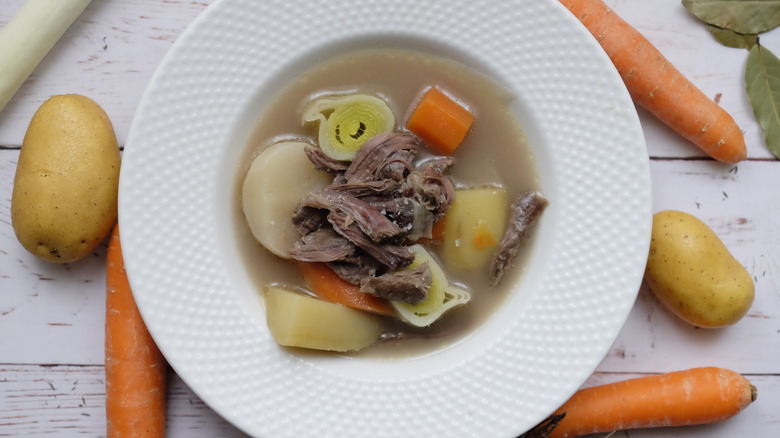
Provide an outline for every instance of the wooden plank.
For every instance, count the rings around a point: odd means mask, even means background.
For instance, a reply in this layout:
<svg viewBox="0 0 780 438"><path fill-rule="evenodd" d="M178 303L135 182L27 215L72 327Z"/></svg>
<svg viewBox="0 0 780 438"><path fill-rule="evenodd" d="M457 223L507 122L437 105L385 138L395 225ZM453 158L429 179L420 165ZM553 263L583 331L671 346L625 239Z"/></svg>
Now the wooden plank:
<svg viewBox="0 0 780 438"><path fill-rule="evenodd" d="M18 150L0 150L0 258L0 334L0 363L38 363L101 364L103 360L103 326L105 307L105 245L101 246L91 255L76 263L61 265L41 261L26 251L18 242L11 225L10 202Z"/></svg>
<svg viewBox="0 0 780 438"><path fill-rule="evenodd" d="M665 57L709 97L716 101L732 115L744 133L750 158L768 158L773 157L766 148L760 128L756 121L744 89L744 69L748 53L745 49L728 48L717 42L708 32L705 25L686 10L678 0L631 1L618 0L604 0L622 18L636 28L652 43L658 48ZM646 139L652 156L665 157L678 157L701 156L697 148L684 140L640 109ZM761 35L761 42L776 53L780 50L780 28Z"/></svg>
<svg viewBox="0 0 780 438"><path fill-rule="evenodd" d="M67 31L0 114L0 145L20 145L27 125L32 115L41 103L52 95L74 93L86 95L102 105L114 123L120 143L124 143L135 109L156 67L179 35L213 0L192 1L172 0L94 0ZM4 25L22 4L23 0L0 0L0 26Z"/></svg>
<svg viewBox="0 0 780 438"><path fill-rule="evenodd" d="M124 144L134 111L154 71L177 37L213 0L199 2L142 0L94 0L82 16L67 32L0 115L0 146L17 146L21 144L25 129L33 113L44 100L54 94L75 93L84 94L94 99L104 107L114 123L120 144ZM761 132L744 93L727 90L743 90L741 83L747 52L721 46L708 35L706 29L681 6L678 0L659 0L651 2L608 0L607 4L643 33L687 76L710 97L715 98L732 114L745 133L751 157L764 158L772 157L764 146ZM640 115L651 157L699 157L704 156L697 148L664 126L642 109ZM21 0L0 0L0 24L7 22L21 3ZM762 35L762 42L769 47L780 47L780 28Z"/></svg>
<svg viewBox="0 0 780 438"><path fill-rule="evenodd" d="M58 436L105 436L105 405L104 374L102 366L68 366L0 365L0 437L39 436L52 434ZM759 438L773 438L772 432L780 429L780 412L776 408L780 403L780 376L776 375L747 376L759 391L759 399L739 415L725 422L716 425L629 432L631 437L722 437L749 436ZM236 438L246 436L215 413L196 396L174 373L169 374L167 426L169 437L216 437ZM638 377L642 374L600 372L593 375L584 386L590 386ZM620 432L612 437L628 437L628 433Z"/></svg>
<svg viewBox="0 0 780 438"><path fill-rule="evenodd" d="M752 161L733 166L726 166L709 161L653 161L651 165L654 195L654 211L673 209L691 213L707 223L721 238L733 254L754 277L757 298L747 316L736 325L720 329L696 329L665 310L645 286L640 293L636 304L620 336L601 366L601 370L647 372L672 370L705 365L726 366L745 373L777 373L780 362L780 296L777 279L780 274L776 256L780 235L776 226L776 219L780 213L780 193L770 188L776 186L779 163L772 161Z"/></svg>
<svg viewBox="0 0 780 438"><path fill-rule="evenodd" d="M37 436L48 435L105 437L105 395L104 368L100 366L50 366L28 365L0 365L0 437ZM169 386L167 392L167 427L169 437L242 437L246 436L215 413L196 396L172 371L169 375Z"/></svg>
<svg viewBox="0 0 780 438"><path fill-rule="evenodd" d="M64 267L38 261L17 244L10 222L10 195L18 151L28 122L34 111L50 95L68 93L88 94L105 108L114 123L120 143L124 144L137 104L156 67L179 35L213 0L195 2L180 0L94 0L0 115L0 334L0 436L77 435L104 436L103 335L105 245L85 260ZM732 166L701 160L668 160L664 157L702 157L698 150L642 110L638 110L651 157L655 211L670 208L688 211L708 222L756 279L757 299L747 318L731 328L708 330L692 328L667 312L644 286L640 291L637 302L620 336L586 386L651 373L708 365L722 366L748 374L759 389L759 401L735 419L715 426L630 432L630 437L780 437L780 330L777 250L780 239L776 225L780 204L775 188L779 163L771 159L744 93L742 79L746 51L721 47L677 0L635 1L605 0L617 13L636 27L706 94L716 99L733 115L746 134L750 156L768 161L752 161ZM174 373L169 391L169 437L245 436L211 411ZM24 0L0 0L0 27L7 21ZM764 45L779 53L780 28L761 36ZM612 437L629 437L623 431Z"/></svg>
<svg viewBox="0 0 780 438"><path fill-rule="evenodd" d="M777 353L780 349L780 296L777 281L780 271L775 255L780 237L772 219L780 216L780 194L772 188L780 162L753 161L734 166L725 166L709 161L655 161L651 164L655 211L669 208L692 212L709 224L756 279L757 297L749 316L735 326L717 330L700 330L687 325L668 313L647 290L643 290L620 336L600 367L605 371L657 372L702 365L720 365L751 373L780 373ZM0 363L48 363L99 364L103 362L104 278L104 246L85 260L65 267L38 261L21 247L16 240L10 224L9 199L18 150L0 151L0 193L7 193L0 205L0 289L0 333L19 333L24 326L23 336L0 336Z"/></svg>

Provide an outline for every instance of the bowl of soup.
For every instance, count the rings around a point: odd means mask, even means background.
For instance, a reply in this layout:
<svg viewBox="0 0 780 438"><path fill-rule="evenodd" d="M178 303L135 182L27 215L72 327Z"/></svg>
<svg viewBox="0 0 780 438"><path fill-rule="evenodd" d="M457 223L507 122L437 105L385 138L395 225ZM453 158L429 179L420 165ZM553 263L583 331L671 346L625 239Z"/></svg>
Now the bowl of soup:
<svg viewBox="0 0 780 438"><path fill-rule="evenodd" d="M129 279L146 324L174 370L212 409L252 436L517 436L538 423L564 402L591 374L613 343L636 297L647 254L651 216L648 161L638 117L621 80L595 41L555 0L492 3L485 1L360 3L333 1L300 5L222 0L210 6L184 33L161 64L142 99L125 148L120 181L120 224Z"/></svg>

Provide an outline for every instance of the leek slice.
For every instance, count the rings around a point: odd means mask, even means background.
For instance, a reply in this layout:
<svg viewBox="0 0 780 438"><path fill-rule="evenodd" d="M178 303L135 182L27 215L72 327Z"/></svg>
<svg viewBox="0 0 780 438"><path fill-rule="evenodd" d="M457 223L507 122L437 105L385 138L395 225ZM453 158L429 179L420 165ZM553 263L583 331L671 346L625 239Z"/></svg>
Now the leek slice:
<svg viewBox="0 0 780 438"><path fill-rule="evenodd" d="M406 322L417 327L425 327L430 325L453 307L467 303L471 299L468 291L450 285L442 269L430 254L420 245L413 245L409 248L415 256L414 262L406 269L412 269L428 261L432 279L431 286L426 299L414 305L402 302L392 301L391 303L400 317Z"/></svg>
<svg viewBox="0 0 780 438"><path fill-rule="evenodd" d="M380 133L392 131L395 126L395 117L385 101L375 96L364 94L350 94L352 95L321 97L315 100L306 107L302 116L302 123L319 122L318 138L320 148L332 159L342 161L349 161L353 159L357 151L366 140Z"/></svg>

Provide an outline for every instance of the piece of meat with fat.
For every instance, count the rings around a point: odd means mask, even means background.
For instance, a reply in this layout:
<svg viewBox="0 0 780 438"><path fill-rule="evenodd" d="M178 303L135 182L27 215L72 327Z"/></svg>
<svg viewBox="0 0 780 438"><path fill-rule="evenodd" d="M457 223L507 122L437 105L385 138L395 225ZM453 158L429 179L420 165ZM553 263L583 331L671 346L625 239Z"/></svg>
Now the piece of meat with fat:
<svg viewBox="0 0 780 438"><path fill-rule="evenodd" d="M293 224L301 235L304 236L316 231L321 228L327 223L327 210L320 209L303 205L299 203L294 211L292 219Z"/></svg>
<svg viewBox="0 0 780 438"><path fill-rule="evenodd" d="M359 285L362 280L367 277L379 276L387 272L387 268L372 257L357 251L356 255L343 260L328 263L328 266L342 279L352 284Z"/></svg>
<svg viewBox="0 0 780 438"><path fill-rule="evenodd" d="M325 227L319 229L304 236L295 242L293 247L290 251L290 255L296 260L310 262L331 262L350 258L355 256L356 248L352 243L329 227Z"/></svg>
<svg viewBox="0 0 780 438"><path fill-rule="evenodd" d="M412 163L419 149L419 140L411 134L395 132L380 133L367 140L358 150L355 157L343 176L346 183L357 183L387 179L402 181L408 172L412 170Z"/></svg>
<svg viewBox="0 0 780 438"><path fill-rule="evenodd" d="M392 270L396 270L404 268L410 265L414 259L413 253L406 247L402 245L386 243L382 244L376 242L369 238L349 216L335 212L331 212L328 216L328 220L332 225L334 230L382 264Z"/></svg>
<svg viewBox="0 0 780 438"><path fill-rule="evenodd" d="M513 204L511 208L511 218L508 227L490 264L491 285L495 287L499 284L507 271L511 268L512 264L520 249L527 242L529 229L536 221L549 203L540 193L522 193Z"/></svg>
<svg viewBox="0 0 780 438"><path fill-rule="evenodd" d="M362 280L360 284L361 291L383 298L393 301L399 301L414 305L426 299L432 283L432 276L429 264L426 262L412 269L397 271L374 277L367 277Z"/></svg>
<svg viewBox="0 0 780 438"><path fill-rule="evenodd" d="M326 155L321 149L309 145L304 148L304 151L309 159L314 165L316 169L332 173L337 173L345 171L349 167L350 163L349 162L334 160Z"/></svg>
<svg viewBox="0 0 780 438"><path fill-rule="evenodd" d="M316 148L307 146L306 155L316 168L334 174L333 182L322 190L310 193L297 205L292 221L302 236L291 253L294 258L306 261L326 261L342 279L358 285L361 280L380 276L403 269L410 265L415 257L403 243L430 236L434 220L444 214L454 196L454 186L445 173L453 163L452 157L426 157L415 165L414 160L421 144L418 138L407 132L391 132L376 135L365 142L357 152L352 162L335 161ZM351 244L353 251L347 250Z"/></svg>
<svg viewBox="0 0 780 438"><path fill-rule="evenodd" d="M350 194L329 188L310 193L300 202L299 206L321 209L330 211L329 217L334 214L341 215L344 219L344 223L350 224L355 223L373 242L378 243L397 241L403 238L407 231L398 226L369 204Z"/></svg>
<svg viewBox="0 0 780 438"><path fill-rule="evenodd" d="M445 214L455 197L455 188L451 180L434 167L430 166L420 169L416 169L409 174L405 181L402 190L403 196L415 199L423 205L430 211L434 212L437 219Z"/></svg>

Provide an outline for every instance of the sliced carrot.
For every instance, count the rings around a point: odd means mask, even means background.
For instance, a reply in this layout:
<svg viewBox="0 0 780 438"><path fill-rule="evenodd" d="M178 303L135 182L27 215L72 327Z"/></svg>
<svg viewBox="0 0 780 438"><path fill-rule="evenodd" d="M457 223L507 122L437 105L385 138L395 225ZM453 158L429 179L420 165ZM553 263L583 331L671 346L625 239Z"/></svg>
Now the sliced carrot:
<svg viewBox="0 0 780 438"><path fill-rule="evenodd" d="M565 414L548 438L565 438L630 429L709 424L721 421L738 414L756 399L757 391L746 378L731 370L713 367L704 367L639 378L583 389L574 394L554 415Z"/></svg>
<svg viewBox="0 0 780 438"><path fill-rule="evenodd" d="M419 238L417 242L422 244L431 245L438 245L443 242L444 234L444 228L445 218L443 217L432 225L430 237L423 237Z"/></svg>
<svg viewBox="0 0 780 438"><path fill-rule="evenodd" d="M431 230L431 240L435 242L441 242L444 237L445 221L445 217L442 217L434 223Z"/></svg>
<svg viewBox="0 0 780 438"><path fill-rule="evenodd" d="M361 291L358 285L352 284L342 279L329 267L325 263L297 261L297 263L302 274L312 293L326 301L341 304L345 306L378 314L387 315L394 315L395 313L390 303L386 300Z"/></svg>
<svg viewBox="0 0 780 438"><path fill-rule="evenodd" d="M437 152L444 155L451 155L464 139L474 120L474 115L461 105L437 88L431 88L423 96L421 100L407 121L406 127L412 132L428 143Z"/></svg>
<svg viewBox="0 0 780 438"><path fill-rule="evenodd" d="M148 331L136 306L127 278L121 249L118 226L116 226L111 236L107 256L107 284L105 338L106 412L108 438L141 437L165 437L166 406L165 392L167 364Z"/></svg>
<svg viewBox="0 0 780 438"><path fill-rule="evenodd" d="M640 33L616 14L600 0L558 0L572 12L597 39L620 74L633 100L675 131L698 146L711 157L723 162L736 163L746 158L746 146L742 132L732 117L716 103L705 95L678 70Z"/></svg>

